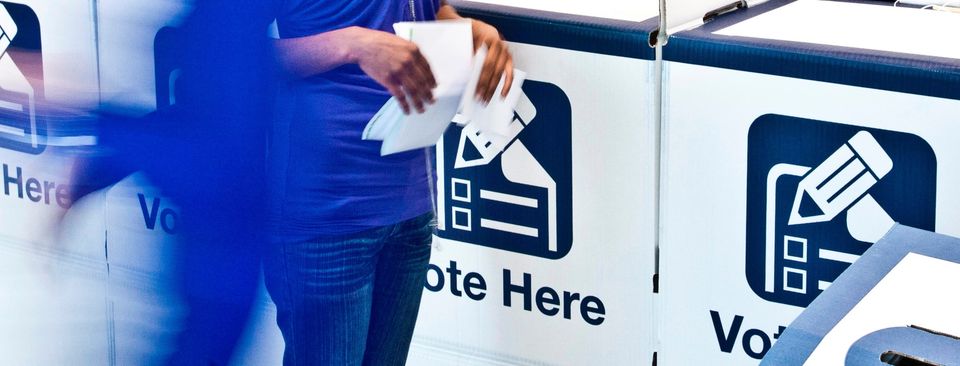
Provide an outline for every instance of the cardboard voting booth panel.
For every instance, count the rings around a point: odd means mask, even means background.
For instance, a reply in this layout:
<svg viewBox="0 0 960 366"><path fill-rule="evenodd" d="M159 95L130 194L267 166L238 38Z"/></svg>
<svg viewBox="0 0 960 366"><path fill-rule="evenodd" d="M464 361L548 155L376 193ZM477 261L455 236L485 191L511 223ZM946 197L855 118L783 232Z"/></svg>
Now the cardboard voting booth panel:
<svg viewBox="0 0 960 366"><path fill-rule="evenodd" d="M957 15L874 5L802 0L768 3L730 13L698 28L674 34L664 49L663 137L660 268L662 309L660 363L671 365L710 363L737 365L757 363L795 317L895 223L953 235L960 233L960 195L953 187L960 185L957 115L960 110L960 57L957 47L932 39L917 39L907 46L889 32L891 19L899 20L896 29L915 29L932 34L956 32L957 22L942 22L944 15L958 21Z"/></svg>
<svg viewBox="0 0 960 366"><path fill-rule="evenodd" d="M175 263L172 258L180 220L176 204L156 190L143 174L134 174L104 190L101 211L107 236L102 244L106 251L105 261L109 268L107 281L108 295L106 299L108 322L106 328L111 336L103 346L103 353L118 364L154 365L160 362L169 354L185 313L181 305L178 291L174 289Z"/></svg>
<svg viewBox="0 0 960 366"><path fill-rule="evenodd" d="M653 339L652 288L654 220L655 110L653 52L647 43L656 23L656 5L631 3L629 11L602 5L596 15L633 21L613 21L476 4L463 6L464 15L479 17L499 27L510 41L517 66L530 73L509 146L502 152L491 149L477 136L456 127L441 141L436 167L439 174L443 226L425 295L424 310L410 363L429 364L551 363L564 364L604 361L608 364L646 362L652 357ZM64 169L70 162L51 155L45 147L65 140L48 139L44 116L34 112L32 105L47 101L87 110L101 103L137 115L176 103L178 18L188 10L175 1L149 0L134 3L114 1L56 3L43 1L4 1L0 24L11 46L31 51L1 58L0 66L20 72L0 72L0 145L5 187L0 202L0 246L5 250L2 288L21 294L18 301L0 304L0 310L23 315L3 322L4 339L17 339L3 346L4 362L16 364L68 364L77 358L93 364L150 364L166 353L180 315L169 287L169 244L175 240L179 219L175 205L150 186L144 177L135 175L74 205L64 218L61 237L49 238L56 246L37 245L41 233L55 233L51 225L67 206L57 195L66 188ZM264 294L234 364L268 365L279 361L283 345L274 323L275 309ZM581 12L584 6L524 2L521 6ZM39 345L52 341L65 346L53 353ZM65 280L44 282L66 272ZM143 328L145 322L169 327Z"/></svg>
<svg viewBox="0 0 960 366"><path fill-rule="evenodd" d="M725 13L746 7L755 3L761 3L767 0L665 0L660 3L661 27L666 30L664 33L668 36L678 32L698 27L715 17ZM667 38L666 43L670 42Z"/></svg>
<svg viewBox="0 0 960 366"><path fill-rule="evenodd" d="M94 6L92 1L73 1L66 4L40 0L6 0L2 2L4 10L0 14L5 39L0 43L9 60L2 62L4 98L7 102L17 102L18 96L36 103L51 102L65 103L74 106L93 106L98 101L97 88Z"/></svg>
<svg viewBox="0 0 960 366"><path fill-rule="evenodd" d="M566 364L642 364L652 362L653 332L652 284L653 266L656 110L653 49L648 46L650 32L656 27L655 19L639 23L616 21L470 3L454 3L463 15L480 19L497 27L509 42L516 68L528 72L521 99L516 109L509 143L501 152L488 142L489 138L468 127L451 126L436 148L438 230L409 362L413 365Z"/></svg>
<svg viewBox="0 0 960 366"><path fill-rule="evenodd" d="M105 105L120 107L123 111L133 114L148 113L161 106L175 103L173 92L179 75L174 66L178 55L178 43L174 34L181 20L190 10L189 2L177 0L139 0L134 3L123 0L100 0L98 4L98 21L101 95Z"/></svg>
<svg viewBox="0 0 960 366"><path fill-rule="evenodd" d="M66 213L55 241L29 241L8 238L0 239L0 288L6 296L0 303L0 312L8 315L0 319L0 338L5 339L0 346L0 364L33 364L56 365L72 364L80 360L95 364L106 364L107 355L104 351L109 338L106 324L107 271L103 258L103 222L98 218L76 213L93 211L102 207L103 196L92 196L76 203L73 210ZM100 240L100 248L75 245L88 240ZM24 217L23 225L27 225L28 217Z"/></svg>
<svg viewBox="0 0 960 366"><path fill-rule="evenodd" d="M107 284L109 291L106 297L109 336L98 345L103 353L119 364L145 365L160 362L168 353L184 315L178 292L172 288L172 250L177 240L181 219L177 204L157 190L143 174L134 174L104 191L101 212L88 212L87 216L103 218L108 239L95 245L108 247L109 256L105 259L111 269ZM180 50L181 38L190 36L180 30L179 25L190 10L189 2L164 0L140 0L133 7L128 1L100 1L98 5L98 19L101 92L104 104L131 115L142 115L177 103L176 87L185 55ZM253 309L251 322L234 359L233 365L266 365L279 363L283 349L283 342L275 325L275 309L262 287ZM158 327L143 327L144 322L165 325Z"/></svg>
<svg viewBox="0 0 960 366"><path fill-rule="evenodd" d="M0 313L5 314L0 321L0 364L68 364L65 354L83 355L93 341L89 338L74 338L64 332L74 326L104 326L103 302L105 270L102 264L102 250L79 250L66 244L76 235L102 238L103 230L94 221L80 226L67 214L62 232L53 229L70 204L67 168L71 162L52 152L52 147L66 142L58 132L64 125L60 119L65 110L91 107L98 101L94 15L92 1L61 2L24 0L0 0L0 185L0 290L4 295L0 305ZM77 207L88 207L91 202L78 203ZM63 347L49 347L60 343Z"/></svg>
<svg viewBox="0 0 960 366"><path fill-rule="evenodd" d="M849 268L794 321L762 362L770 365L793 364L820 365L831 364L864 365L902 364L944 365L960 363L960 322L955 314L960 298L953 289L960 278L960 239L897 225Z"/></svg>
<svg viewBox="0 0 960 366"><path fill-rule="evenodd" d="M644 1L614 0L601 0L588 2L573 0L480 0L471 2L534 10L548 11L553 13L621 20L640 22L648 20L657 16L659 14L656 2Z"/></svg>
<svg viewBox="0 0 960 366"><path fill-rule="evenodd" d="M104 216L107 234L106 246L108 254L106 260L111 269L108 280L108 327L111 337L103 346L106 354L118 364L154 364L160 362L169 352L183 316L178 292L171 288L174 262L171 258L181 220L175 203L152 186L147 176L134 174L105 190L102 211L96 214ZM140 116L176 102L173 93L177 80L178 46L174 30L190 9L189 2L165 0L139 0L134 3L127 1L102 0L98 2L98 53L100 61L100 87L103 104L119 113ZM144 323L164 325L148 328Z"/></svg>
<svg viewBox="0 0 960 366"><path fill-rule="evenodd" d="M0 169L3 187L0 191L0 234L13 240L34 242L47 239L50 225L69 203L66 196L65 168L68 162L48 152L48 146L63 142L55 136L49 136L56 126L55 119L64 108L88 108L97 102L97 73L92 3L85 1L76 1L63 5L42 1L2 1L0 5L0 116Z"/></svg>

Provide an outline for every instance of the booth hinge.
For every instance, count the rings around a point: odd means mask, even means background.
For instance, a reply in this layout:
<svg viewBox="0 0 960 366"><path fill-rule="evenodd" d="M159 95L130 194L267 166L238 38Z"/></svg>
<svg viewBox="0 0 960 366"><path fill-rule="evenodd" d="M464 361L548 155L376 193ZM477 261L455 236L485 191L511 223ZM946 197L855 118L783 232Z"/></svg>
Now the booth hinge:
<svg viewBox="0 0 960 366"><path fill-rule="evenodd" d="M708 12L704 15L703 19L703 23L706 23L714 19L719 16L747 7L747 2L744 0L740 0L718 8Z"/></svg>

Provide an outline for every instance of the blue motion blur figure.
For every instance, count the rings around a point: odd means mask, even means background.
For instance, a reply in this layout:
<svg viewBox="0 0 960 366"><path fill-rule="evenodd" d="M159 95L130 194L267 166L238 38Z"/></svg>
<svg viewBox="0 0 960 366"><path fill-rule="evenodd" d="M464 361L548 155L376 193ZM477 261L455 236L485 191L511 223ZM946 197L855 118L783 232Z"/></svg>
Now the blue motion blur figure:
<svg viewBox="0 0 960 366"><path fill-rule="evenodd" d="M144 117L132 119L106 116L112 111L105 108L100 120L100 151L114 152L110 156L88 159L77 177L78 195L101 188L134 171L143 171L154 184L180 207L180 240L174 255L177 281L188 312L172 357L166 362L171 365L227 365L245 325L256 293L264 224L264 162L266 147L266 128L274 99L271 93L274 70L267 29L274 16L271 2L260 0L198 0L180 28L181 74L176 91L177 104Z"/></svg>

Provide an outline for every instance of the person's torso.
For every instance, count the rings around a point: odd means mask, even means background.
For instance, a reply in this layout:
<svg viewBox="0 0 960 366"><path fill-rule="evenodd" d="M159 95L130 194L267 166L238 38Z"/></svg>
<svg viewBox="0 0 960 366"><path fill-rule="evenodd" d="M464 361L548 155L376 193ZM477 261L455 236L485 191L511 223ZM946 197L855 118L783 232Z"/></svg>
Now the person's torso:
<svg viewBox="0 0 960 366"><path fill-rule="evenodd" d="M340 235L398 222L429 211L432 199L427 182L427 157L423 149L380 157L380 141L362 141L361 135L366 123L390 97L386 90L353 63L307 78L289 82L279 93L270 152L272 180L271 189L273 202L271 215L280 232L300 237ZM353 26L358 26L392 33L392 25L397 22L416 20L434 20L439 1L413 0L414 11L410 11L410 0L358 1L284 0L277 21L280 38L302 37Z"/></svg>

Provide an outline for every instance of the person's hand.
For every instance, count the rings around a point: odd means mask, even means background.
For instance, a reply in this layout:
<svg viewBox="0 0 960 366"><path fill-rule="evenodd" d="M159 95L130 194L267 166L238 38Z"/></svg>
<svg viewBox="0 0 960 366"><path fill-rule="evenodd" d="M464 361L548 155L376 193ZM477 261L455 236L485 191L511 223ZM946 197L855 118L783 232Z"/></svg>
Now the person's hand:
<svg viewBox="0 0 960 366"><path fill-rule="evenodd" d="M513 80L513 64L512 57L505 43L496 29L488 24L477 20L472 20L472 25L475 51L482 45L486 45L488 50L479 79L475 93L477 99L485 104L491 100L502 77L505 77L504 84L500 97L504 97L509 93Z"/></svg>
<svg viewBox="0 0 960 366"><path fill-rule="evenodd" d="M353 38L355 42L352 48L354 60L365 73L386 88L398 101L405 113L409 114L412 106L419 113L423 113L425 105L433 103L432 89L436 87L436 82L428 63L415 44L389 33L364 28L354 27L357 35Z"/></svg>

